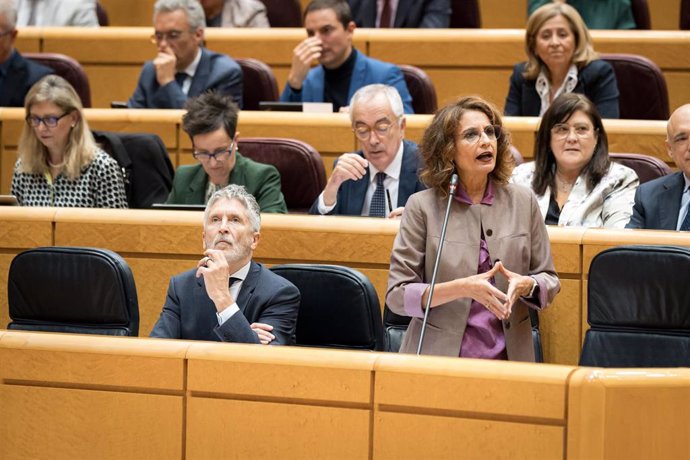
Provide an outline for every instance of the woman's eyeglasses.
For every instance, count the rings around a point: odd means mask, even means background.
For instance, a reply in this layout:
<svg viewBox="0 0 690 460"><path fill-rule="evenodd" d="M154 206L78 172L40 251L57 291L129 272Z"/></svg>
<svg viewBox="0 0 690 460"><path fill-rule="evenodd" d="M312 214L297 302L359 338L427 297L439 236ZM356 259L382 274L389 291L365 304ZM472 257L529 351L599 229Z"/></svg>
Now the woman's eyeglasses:
<svg viewBox="0 0 690 460"><path fill-rule="evenodd" d="M234 141L228 148L210 153L211 152L195 151L193 153L193 157L199 161L203 163L210 161L211 159L215 159L217 161L222 161L226 159L230 155L232 151L234 146Z"/></svg>
<svg viewBox="0 0 690 460"><path fill-rule="evenodd" d="M71 112L66 112L59 116L52 116L40 117L32 115L27 116L26 120L28 124L35 128L38 128L42 122L47 128L53 128L57 126L60 119L68 115Z"/></svg>
<svg viewBox="0 0 690 460"><path fill-rule="evenodd" d="M490 140L497 140L501 135L501 127L497 125L489 125L481 130L475 129L476 128L469 129L462 133L462 139L470 144L474 144L478 142L481 138L482 133L486 135Z"/></svg>

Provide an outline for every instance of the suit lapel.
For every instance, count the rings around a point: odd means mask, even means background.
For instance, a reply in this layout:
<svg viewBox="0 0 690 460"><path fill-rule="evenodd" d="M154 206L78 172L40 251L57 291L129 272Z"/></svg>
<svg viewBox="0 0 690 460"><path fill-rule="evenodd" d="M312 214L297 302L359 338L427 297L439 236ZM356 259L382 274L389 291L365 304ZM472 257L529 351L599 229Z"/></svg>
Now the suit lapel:
<svg viewBox="0 0 690 460"><path fill-rule="evenodd" d="M682 197L684 182L683 174L680 172L669 177L663 184L663 190L660 195L659 204L660 213L659 211L661 228L675 231L680 210L680 204ZM668 203L668 206L663 205L663 203Z"/></svg>
<svg viewBox="0 0 690 460"><path fill-rule="evenodd" d="M348 93L348 102L359 88L366 86L365 78L366 78L367 63L363 55L353 48L353 52L357 52L354 68L352 74L350 85Z"/></svg>
<svg viewBox="0 0 690 460"><path fill-rule="evenodd" d="M250 267L250 269L242 285L236 302L241 312L245 313L249 304L250 303L257 285L261 268L258 264L252 261Z"/></svg>
<svg viewBox="0 0 690 460"><path fill-rule="evenodd" d="M28 69L26 63L19 60L16 54L11 57L12 61L11 65L7 68L7 72L4 78L3 85L3 89L0 93L0 107L7 107L17 105L11 103L17 96L16 91L23 87L28 78ZM23 101L20 101L20 106L24 106Z"/></svg>
<svg viewBox="0 0 690 460"><path fill-rule="evenodd" d="M201 48L201 57L194 76L188 93L188 97L194 97L200 95L205 89L211 70L210 56L205 48Z"/></svg>
<svg viewBox="0 0 690 460"><path fill-rule="evenodd" d="M395 16L394 21L394 28L401 28L405 18L405 13L410 11L412 7L412 0L400 0L397 7Z"/></svg>
<svg viewBox="0 0 690 460"><path fill-rule="evenodd" d="M398 199L397 206L401 207L405 205L411 194L415 192L417 180L417 159L410 145L407 141L403 141L404 145L400 177L398 189Z"/></svg>
<svg viewBox="0 0 690 460"><path fill-rule="evenodd" d="M208 181L208 177L205 172L202 166L200 164L197 170L193 176L189 184L189 192L188 196L190 200L189 203L205 203L205 192L207 185Z"/></svg>
<svg viewBox="0 0 690 460"><path fill-rule="evenodd" d="M304 84L302 89L303 93L302 101L307 102L323 102L324 98L325 74L323 66L320 65L313 69L313 77L307 80L311 80L309 85Z"/></svg>

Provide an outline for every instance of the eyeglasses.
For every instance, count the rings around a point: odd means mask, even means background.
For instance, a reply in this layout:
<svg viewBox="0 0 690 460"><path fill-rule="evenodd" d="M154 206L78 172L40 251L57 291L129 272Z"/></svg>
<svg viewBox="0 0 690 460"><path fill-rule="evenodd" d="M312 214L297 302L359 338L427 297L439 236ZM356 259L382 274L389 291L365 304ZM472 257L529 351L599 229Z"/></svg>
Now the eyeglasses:
<svg viewBox="0 0 690 460"><path fill-rule="evenodd" d="M501 127L497 125L487 125L483 130L479 130L474 128L468 130L462 133L462 139L470 144L474 144L478 142L481 138L482 131L490 140L497 140L501 135Z"/></svg>
<svg viewBox="0 0 690 460"><path fill-rule="evenodd" d="M160 32L156 31L153 35L150 36L150 40L152 44L157 44L164 40L168 42L174 42L180 39L180 38L185 31L174 30L167 32Z"/></svg>
<svg viewBox="0 0 690 460"><path fill-rule="evenodd" d="M57 126L60 119L68 115L71 112L66 112L60 116L52 116L40 117L32 115L27 116L26 120L28 124L35 128L38 128L42 122L47 128L53 128Z"/></svg>
<svg viewBox="0 0 690 460"><path fill-rule="evenodd" d="M563 123L554 125L551 129L551 133L554 138L559 139L563 139L568 137L573 129L576 136L581 139L589 138L592 134L594 130L592 126L581 124L575 125L571 127L570 125Z"/></svg>
<svg viewBox="0 0 690 460"><path fill-rule="evenodd" d="M234 142L227 148L222 150L216 151L212 153L200 151L193 151L193 157L199 161L203 163L207 162L211 159L215 159L217 161L223 161L230 155L232 151L234 146Z"/></svg>
<svg viewBox="0 0 690 460"><path fill-rule="evenodd" d="M353 128L353 130L357 138L362 141L367 141L370 137L372 131L376 133L378 137L384 137L388 134L395 123L397 123L397 120L393 122L386 120L384 120L379 122L374 125L373 129L368 126L364 125L359 125Z"/></svg>

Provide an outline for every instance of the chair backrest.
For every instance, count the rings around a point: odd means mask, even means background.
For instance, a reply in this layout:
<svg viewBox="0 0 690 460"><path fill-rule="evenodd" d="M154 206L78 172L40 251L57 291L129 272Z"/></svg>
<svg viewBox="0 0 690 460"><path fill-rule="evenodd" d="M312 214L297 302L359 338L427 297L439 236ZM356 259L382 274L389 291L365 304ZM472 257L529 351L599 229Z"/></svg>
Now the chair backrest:
<svg viewBox="0 0 690 460"><path fill-rule="evenodd" d="M98 0L96 3L96 12L99 26L109 26L109 18L107 12L103 6Z"/></svg>
<svg viewBox="0 0 690 460"><path fill-rule="evenodd" d="M404 335L411 320L410 317L399 315L390 310L388 306L384 304L383 323L386 345L385 350L391 352L398 352L400 348Z"/></svg>
<svg viewBox="0 0 690 460"><path fill-rule="evenodd" d="M681 30L690 30L690 0L681 0L680 13L680 23L679 25Z"/></svg>
<svg viewBox="0 0 690 460"><path fill-rule="evenodd" d="M406 84L412 98L412 104L415 114L433 114L437 109L437 98L435 88L433 83L426 73L420 68L410 65L399 65L405 79Z"/></svg>
<svg viewBox="0 0 690 460"><path fill-rule="evenodd" d="M82 102L83 107L87 108L91 107L91 103L90 86L88 77L83 68L76 60L64 54L54 53L27 52L22 54L22 56L43 65L52 68L56 74L62 77L72 85L79 96Z"/></svg>
<svg viewBox="0 0 690 460"><path fill-rule="evenodd" d="M450 28L481 28L481 14L478 0L451 0L451 9Z"/></svg>
<svg viewBox="0 0 690 460"><path fill-rule="evenodd" d="M266 11L270 27L302 27L302 15L301 6L299 0L260 0L266 7Z"/></svg>
<svg viewBox="0 0 690 460"><path fill-rule="evenodd" d="M311 206L326 185L326 174L321 156L314 148L305 142L293 139L275 138L240 138L237 149L245 156L259 162L273 165L277 168L281 176L281 189L290 212L307 212Z"/></svg>
<svg viewBox="0 0 690 460"><path fill-rule="evenodd" d="M640 30L647 30L651 29L651 23L649 9L647 0L631 0L631 6L632 14L636 24L636 28Z"/></svg>
<svg viewBox="0 0 690 460"><path fill-rule="evenodd" d="M125 187L129 208L149 208L155 203L162 203L166 201L171 189L174 175L174 169L163 141L158 135L149 133L125 133L102 131L93 131L94 137L101 147L105 151L117 161L124 174Z"/></svg>
<svg viewBox="0 0 690 460"><path fill-rule="evenodd" d="M672 173L672 169L665 163L658 158L647 155L631 153L609 153L611 160L633 169L637 174L641 185L646 182Z"/></svg>
<svg viewBox="0 0 690 460"><path fill-rule="evenodd" d="M669 116L669 100L666 82L661 69L653 62L645 57L631 54L601 54L601 58L607 61L613 66L620 94L619 99L620 119L631 119L667 120Z"/></svg>
<svg viewBox="0 0 690 460"><path fill-rule="evenodd" d="M240 65L243 75L243 110L259 110L259 102L264 101L278 101L279 95L276 79L270 67L260 60L251 58L235 58L235 61Z"/></svg>
<svg viewBox="0 0 690 460"><path fill-rule="evenodd" d="M134 279L127 263L117 254L109 250L93 248L73 247L43 247L28 250L18 254L11 262L8 279L8 298L10 318L9 329L130 336L137 336L139 327L138 301Z"/></svg>
<svg viewBox="0 0 690 460"><path fill-rule="evenodd" d="M606 250L595 256L590 265L588 281L588 311L587 318L590 328L587 332L580 360L581 365L612 367L667 367L690 366L690 291L687 287L687 276L690 271L690 248L662 246L622 246Z"/></svg>
<svg viewBox="0 0 690 460"><path fill-rule="evenodd" d="M296 332L296 345L321 347L372 350L384 351L384 339L379 302L375 289L368 278L356 270L344 266L301 264L287 264L270 267L273 272L289 280L301 291L301 301Z"/></svg>

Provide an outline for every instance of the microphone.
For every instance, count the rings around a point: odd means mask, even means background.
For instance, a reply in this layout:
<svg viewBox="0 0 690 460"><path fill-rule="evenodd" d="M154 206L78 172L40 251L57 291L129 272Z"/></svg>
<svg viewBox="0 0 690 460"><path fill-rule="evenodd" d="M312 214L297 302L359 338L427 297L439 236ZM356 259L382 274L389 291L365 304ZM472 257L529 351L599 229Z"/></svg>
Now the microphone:
<svg viewBox="0 0 690 460"><path fill-rule="evenodd" d="M449 188L449 195L440 238L439 246L436 257L432 274L432 278L430 284L429 293L426 304L419 343L417 350L417 355L421 354L425 332L428 321L428 317L431 306L433 294L440 262L441 255L443 248L447 226L448 225L450 209L453 197L454 196L458 181L458 175L454 173L451 178Z"/></svg>

